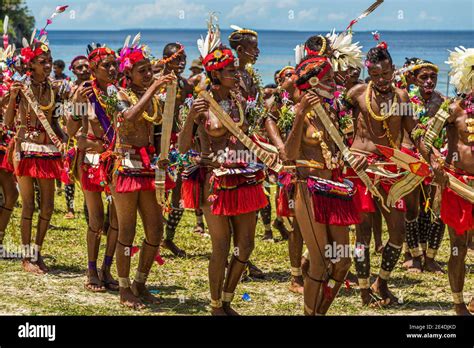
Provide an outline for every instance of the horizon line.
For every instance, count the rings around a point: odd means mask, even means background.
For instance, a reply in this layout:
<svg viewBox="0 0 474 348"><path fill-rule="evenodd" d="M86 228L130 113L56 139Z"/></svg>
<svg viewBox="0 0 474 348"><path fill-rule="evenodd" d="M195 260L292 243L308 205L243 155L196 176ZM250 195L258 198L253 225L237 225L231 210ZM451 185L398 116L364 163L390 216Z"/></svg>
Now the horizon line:
<svg viewBox="0 0 474 348"><path fill-rule="evenodd" d="M111 32L134 31L150 31L163 30L170 31L174 30L189 31L201 30L206 31L208 28L202 27L200 28L135 28L113 29L52 29L47 32L58 32L63 31L88 32L92 31L99 32ZM388 30L380 29L372 29L353 31L355 33L364 33L376 31L381 32L474 32L474 28L472 29L399 29L386 29ZM259 32L326 32L328 29L310 29L306 30L290 29L286 30L278 29L252 29ZM221 27L221 31L232 31L232 29L222 29ZM343 32L344 29L340 30L336 30L336 33Z"/></svg>

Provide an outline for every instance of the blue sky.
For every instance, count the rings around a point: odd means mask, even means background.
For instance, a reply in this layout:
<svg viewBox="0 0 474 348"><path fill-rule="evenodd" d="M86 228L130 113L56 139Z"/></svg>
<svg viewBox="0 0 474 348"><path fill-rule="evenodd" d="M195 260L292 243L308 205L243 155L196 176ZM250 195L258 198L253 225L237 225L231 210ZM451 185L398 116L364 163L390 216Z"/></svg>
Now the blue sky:
<svg viewBox="0 0 474 348"><path fill-rule="evenodd" d="M79 30L83 29L96 30L114 30L134 28L144 29L161 28L204 28L208 11L218 11L220 27L226 28L231 24L258 29L305 30L310 31L336 29L344 29L351 20L356 17L374 1L372 0L246 0L234 1L184 0L94 0L70 0L68 12L56 18L50 28L56 30ZM474 30L474 0L386 0L374 13L357 24L356 30L420 30L424 29L435 30ZM26 2L37 21L37 26L41 27L57 5L65 5L57 0L27 0Z"/></svg>

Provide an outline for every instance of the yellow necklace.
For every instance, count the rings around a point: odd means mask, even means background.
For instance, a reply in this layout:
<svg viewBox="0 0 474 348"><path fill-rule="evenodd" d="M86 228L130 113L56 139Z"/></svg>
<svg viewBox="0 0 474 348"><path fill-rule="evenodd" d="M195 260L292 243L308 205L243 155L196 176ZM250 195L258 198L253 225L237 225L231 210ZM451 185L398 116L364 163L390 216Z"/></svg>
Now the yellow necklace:
<svg viewBox="0 0 474 348"><path fill-rule="evenodd" d="M51 109L54 106L55 102L55 97L53 89L50 83L48 81L48 85L50 89L50 103L46 106L41 105L38 100L38 104L41 110L43 111L47 111Z"/></svg>
<svg viewBox="0 0 474 348"><path fill-rule="evenodd" d="M374 120L379 121L379 122L384 121L393 115L394 110L397 105L397 100L396 95L395 93L391 108L388 114L386 115L377 115L373 110L371 105L372 87L373 83L371 80L368 85L366 94L366 98L365 100L367 109L369 113Z"/></svg>
<svg viewBox="0 0 474 348"><path fill-rule="evenodd" d="M157 120L158 116L158 103L154 96L152 98L153 111L153 115L151 118L146 110L143 112L142 116L146 121L150 122L154 122ZM138 98L136 94L130 89L128 91L128 95L133 106L137 104L139 99Z"/></svg>

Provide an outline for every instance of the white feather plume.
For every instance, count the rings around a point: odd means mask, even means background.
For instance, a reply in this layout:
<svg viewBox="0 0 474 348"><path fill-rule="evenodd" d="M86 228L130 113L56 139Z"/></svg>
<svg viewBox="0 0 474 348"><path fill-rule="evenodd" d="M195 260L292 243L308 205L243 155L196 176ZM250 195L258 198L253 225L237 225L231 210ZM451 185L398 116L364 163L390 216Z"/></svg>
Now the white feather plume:
<svg viewBox="0 0 474 348"><path fill-rule="evenodd" d="M298 65L299 65L306 55L306 50L305 52L304 44L299 44L301 45L297 45L294 50L295 52L295 64Z"/></svg>
<svg viewBox="0 0 474 348"><path fill-rule="evenodd" d="M201 36L201 38L197 40L197 45L202 58L205 58L207 55L221 44L220 33L220 29L217 23L217 18L214 13L211 13L208 22L208 32L205 39Z"/></svg>
<svg viewBox="0 0 474 348"><path fill-rule="evenodd" d="M331 58L331 63L333 67L334 71L344 71L350 68L363 68L362 57L362 46L359 46L359 42L352 43L352 33L344 32L336 35L335 28L334 30L326 35L330 43L331 48L333 52Z"/></svg>
<svg viewBox="0 0 474 348"><path fill-rule="evenodd" d="M141 37L141 33L139 32L134 38L131 44L131 47L134 47L138 45L140 41Z"/></svg>
<svg viewBox="0 0 474 348"><path fill-rule="evenodd" d="M131 35L128 35L125 40L123 45L123 49L124 48L128 47L131 37Z"/></svg>
<svg viewBox="0 0 474 348"><path fill-rule="evenodd" d="M465 47L461 46L455 48L455 51L450 51L450 55L446 63L451 66L451 70L449 74L451 78L450 83L456 88L459 93L470 93L474 88L474 48L470 48L466 49Z"/></svg>
<svg viewBox="0 0 474 348"><path fill-rule="evenodd" d="M3 22L3 34L6 35L7 35L8 29L9 19L8 15L6 15Z"/></svg>
<svg viewBox="0 0 474 348"><path fill-rule="evenodd" d="M235 31L239 31L243 30L242 28L236 25L230 25L230 29L231 28Z"/></svg>
<svg viewBox="0 0 474 348"><path fill-rule="evenodd" d="M26 38L22 38L22 44L24 48L25 48L29 47L29 44Z"/></svg>
<svg viewBox="0 0 474 348"><path fill-rule="evenodd" d="M30 45L34 45L33 44L36 34L37 31L36 28L35 28L32 33L30 41Z"/></svg>

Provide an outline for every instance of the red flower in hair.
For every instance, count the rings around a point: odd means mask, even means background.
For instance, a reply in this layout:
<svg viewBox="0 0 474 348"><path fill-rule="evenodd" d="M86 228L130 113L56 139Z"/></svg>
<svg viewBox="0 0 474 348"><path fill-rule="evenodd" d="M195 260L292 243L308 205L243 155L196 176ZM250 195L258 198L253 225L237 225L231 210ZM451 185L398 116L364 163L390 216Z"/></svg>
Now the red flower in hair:
<svg viewBox="0 0 474 348"><path fill-rule="evenodd" d="M381 42L376 46L385 50L387 50L388 46L386 42Z"/></svg>

